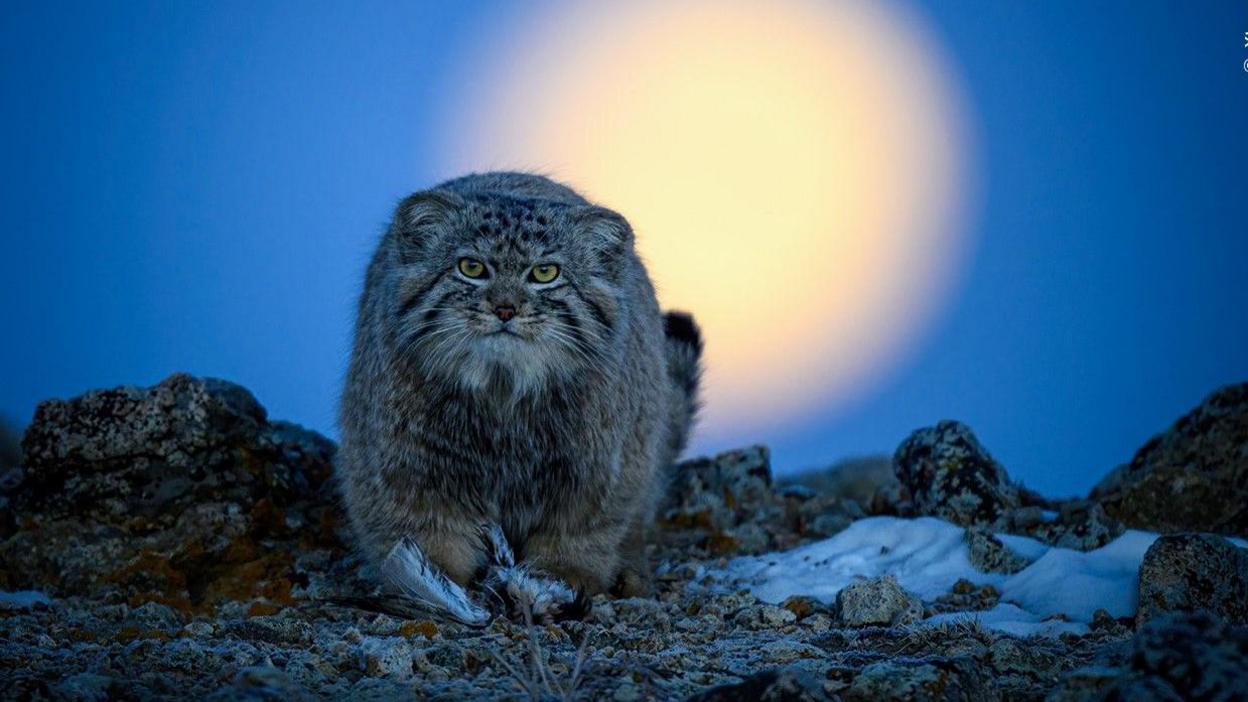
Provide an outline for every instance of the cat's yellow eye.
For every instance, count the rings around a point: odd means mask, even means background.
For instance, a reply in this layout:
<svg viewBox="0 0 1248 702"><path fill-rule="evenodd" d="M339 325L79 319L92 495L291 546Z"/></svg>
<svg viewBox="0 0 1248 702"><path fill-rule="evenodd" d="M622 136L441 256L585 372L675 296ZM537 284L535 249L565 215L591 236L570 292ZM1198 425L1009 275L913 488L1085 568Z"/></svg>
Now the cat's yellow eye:
<svg viewBox="0 0 1248 702"><path fill-rule="evenodd" d="M533 267L530 273L530 279L535 282L540 283L549 283L558 277L560 268L554 264L541 264Z"/></svg>
<svg viewBox="0 0 1248 702"><path fill-rule="evenodd" d="M475 259L469 258L461 258L458 262L458 271L468 278L479 278L484 277L486 270L483 263Z"/></svg>

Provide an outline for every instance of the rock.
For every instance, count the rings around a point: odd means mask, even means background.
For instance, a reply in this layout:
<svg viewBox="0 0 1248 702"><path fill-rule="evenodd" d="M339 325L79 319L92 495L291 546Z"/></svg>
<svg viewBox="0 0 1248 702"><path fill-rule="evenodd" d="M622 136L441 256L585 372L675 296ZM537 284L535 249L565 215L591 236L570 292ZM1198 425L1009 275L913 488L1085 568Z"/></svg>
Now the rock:
<svg viewBox="0 0 1248 702"><path fill-rule="evenodd" d="M1211 395L1166 431L1147 442L1128 464L1112 472L1092 492L1090 498L1102 505L1109 516L1131 527L1163 532L1200 531L1236 535L1248 534L1248 433L1248 382L1224 387Z"/></svg>
<svg viewBox="0 0 1248 702"><path fill-rule="evenodd" d="M1083 700L1248 700L1248 629L1237 627L1204 613L1169 613L1153 619L1136 634L1126 661L1119 667L1078 670L1064 678L1060 687L1049 696L1050 700L1078 699Z"/></svg>
<svg viewBox="0 0 1248 702"><path fill-rule="evenodd" d="M360 647L361 669L371 677L381 677L399 680L409 679L413 673L413 663L414 649L409 641L400 637L372 637L364 639Z"/></svg>
<svg viewBox="0 0 1248 702"><path fill-rule="evenodd" d="M1230 699L1235 695L1248 697L1248 629L1233 627L1224 621L1203 613L1174 613L1149 622L1135 637L1129 668L1137 674L1160 678L1185 698L1210 699Z"/></svg>
<svg viewBox="0 0 1248 702"><path fill-rule="evenodd" d="M1058 547L1084 551L1100 548L1122 534L1125 529L1122 524L1108 516L1100 504L1081 500L1061 503L1058 517L1050 521L1032 521L1025 526L1018 523L1020 515L1017 511L1013 517L1018 531Z"/></svg>
<svg viewBox="0 0 1248 702"><path fill-rule="evenodd" d="M968 558L972 566L983 572L991 572L1007 574L1017 573L1028 565L1028 561L1009 549L989 530L977 527L966 528L964 539L968 548Z"/></svg>
<svg viewBox="0 0 1248 702"><path fill-rule="evenodd" d="M730 551L734 554L746 554L753 555L765 552L772 548L771 537L765 529L757 524L748 522L728 530L723 534L736 546ZM720 553L727 553L725 550Z"/></svg>
<svg viewBox="0 0 1248 702"><path fill-rule="evenodd" d="M994 699L1039 699L1054 691L1100 694L1235 698L1229 670L1242 670L1244 629L1215 621L1155 615L1131 641L1131 621L1097 615L1088 635L1011 639L962 619L937 626L902 626L923 616L918 601L887 577L853 583L831 608L806 596L768 604L746 590L723 591L705 576L725 563L712 550L784 549L818 538L816 520L832 531L870 512L913 513L910 487L886 480L898 496L862 503L866 488L851 496L810 489L773 490L765 448L746 449L683 463L647 554L657 566L653 596L618 600L599 594L587 619L529 627L502 617L479 629L430 618L424 611L408 619L359 608L373 584L340 539L329 472L334 446L320 436L269 418L248 392L227 383L177 375L153 388L102 391L43 406L28 434L32 462L0 473L0 689L15 699L516 699L686 699ZM1112 524L1098 501L1053 502L1019 488L1015 508L1003 473L994 500L1014 529L1083 545L1103 538ZM1001 599L994 587L961 582L929 604L933 613L988 609ZM968 538L982 567L1010 571L1016 565L985 522ZM1102 673L1058 678L1064 668L1102 662ZM974 475L985 476L991 459L968 449ZM941 487L955 508L972 503Z"/></svg>
<svg viewBox="0 0 1248 702"><path fill-rule="evenodd" d="M831 699L810 675L794 670L769 670L746 678L739 683L724 685L712 688L689 698L689 702L818 702Z"/></svg>
<svg viewBox="0 0 1248 702"><path fill-rule="evenodd" d="M0 589L40 589L54 596L81 595L118 598L136 607L151 601L187 613L207 610L217 601L261 598L272 603L291 603L291 592L302 580L294 555L322 550L343 555L346 549L336 530L341 518L330 480L334 445L325 438L287 423L268 421L266 413L246 389L224 381L177 374L148 389L127 387L89 392L75 399L41 402L23 440L25 477L10 503L17 530L0 545Z"/></svg>
<svg viewBox="0 0 1248 702"><path fill-rule="evenodd" d="M943 421L934 426L915 431L898 447L892 463L899 482L908 491L915 513L936 516L964 526L980 525L999 528L1007 526L1010 511L1020 506L1019 490L1009 480L1004 468L990 456L967 426L955 421Z"/></svg>
<svg viewBox="0 0 1248 702"><path fill-rule="evenodd" d="M1139 572L1139 605L1136 624L1141 625L1169 611L1210 611L1234 624L1248 625L1248 551L1237 547L1225 539L1211 534L1184 533L1160 536L1145 553Z"/></svg>
<svg viewBox="0 0 1248 702"><path fill-rule="evenodd" d="M1049 683L1056 682L1062 666L1061 658L1042 649L1027 645L1014 637L1003 637L995 641L990 645L988 653L988 662L994 672L999 676L1014 676Z"/></svg>
<svg viewBox="0 0 1248 702"><path fill-rule="evenodd" d="M786 608L768 604L759 604L745 609L738 613L735 619L737 623L756 629L776 629L795 623L799 617L794 612Z"/></svg>
<svg viewBox="0 0 1248 702"><path fill-rule="evenodd" d="M1000 698L995 688L983 675L974 660L963 658L931 658L923 660L895 659L866 666L853 680L849 687L842 692L842 698L848 702L884 700L932 701L961 700L972 702L996 700Z"/></svg>
<svg viewBox="0 0 1248 702"><path fill-rule="evenodd" d="M712 458L701 458L683 462L676 467L665 510L667 522L723 530L740 523L738 509L772 496L769 451L763 445L722 453Z"/></svg>
<svg viewBox="0 0 1248 702"><path fill-rule="evenodd" d="M5 419L0 416L0 475L20 465L22 461L19 433L16 428Z"/></svg>
<svg viewBox="0 0 1248 702"><path fill-rule="evenodd" d="M787 597L779 606L791 612L796 616L798 620L804 619L812 615L825 612L826 608L824 604L817 599L812 597L800 595Z"/></svg>
<svg viewBox="0 0 1248 702"><path fill-rule="evenodd" d="M918 598L902 589L893 576L887 575L874 578L856 580L845 587L836 595L835 606L837 617L842 624L853 627L872 626L893 626L914 623L923 618L923 604Z"/></svg>

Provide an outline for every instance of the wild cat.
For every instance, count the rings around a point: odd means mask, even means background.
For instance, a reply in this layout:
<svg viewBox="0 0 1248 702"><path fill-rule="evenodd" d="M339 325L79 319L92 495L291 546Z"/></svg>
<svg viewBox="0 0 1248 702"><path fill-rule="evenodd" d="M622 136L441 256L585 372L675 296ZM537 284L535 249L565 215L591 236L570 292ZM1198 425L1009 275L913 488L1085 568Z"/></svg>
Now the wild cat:
<svg viewBox="0 0 1248 702"><path fill-rule="evenodd" d="M635 251L633 230L620 214L591 204L567 186L522 172L467 175L402 200L370 263L358 309L354 348L341 404L338 472L349 520L360 546L392 589L472 624L487 620L488 613L466 588L476 584L501 595L525 599L542 614L559 617L582 602L577 596L618 589L629 595L647 587L644 540L669 468L686 443L697 405L702 340L691 317L680 313L662 314L646 270Z"/></svg>

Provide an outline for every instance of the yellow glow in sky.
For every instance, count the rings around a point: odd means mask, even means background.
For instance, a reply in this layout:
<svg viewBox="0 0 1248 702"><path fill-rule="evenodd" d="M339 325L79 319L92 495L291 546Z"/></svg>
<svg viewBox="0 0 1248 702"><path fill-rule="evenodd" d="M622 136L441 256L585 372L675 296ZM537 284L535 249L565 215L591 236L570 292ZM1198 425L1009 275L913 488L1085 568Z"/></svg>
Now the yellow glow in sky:
<svg viewBox="0 0 1248 702"><path fill-rule="evenodd" d="M965 144L959 99L939 51L917 18L889 4L855 2L696 0L684 2L583 3L552 6L510 24L470 66L446 113L441 164L447 175L500 168L542 171L629 218L664 307L693 311L707 338L706 404L702 424L703 441L749 440L819 409L836 410L868 389L898 363L946 294L963 249L961 218L966 197Z"/></svg>

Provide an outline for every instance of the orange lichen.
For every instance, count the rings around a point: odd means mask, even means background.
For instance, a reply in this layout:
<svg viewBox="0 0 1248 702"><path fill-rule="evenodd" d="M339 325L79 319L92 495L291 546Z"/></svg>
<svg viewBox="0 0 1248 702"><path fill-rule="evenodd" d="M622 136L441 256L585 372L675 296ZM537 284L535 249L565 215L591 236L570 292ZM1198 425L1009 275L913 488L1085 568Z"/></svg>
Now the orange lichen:
<svg viewBox="0 0 1248 702"><path fill-rule="evenodd" d="M427 639L431 639L438 634L439 630L438 626L433 621L425 620L419 621L408 621L399 626L399 634L406 638L410 638L418 634L422 635Z"/></svg>

